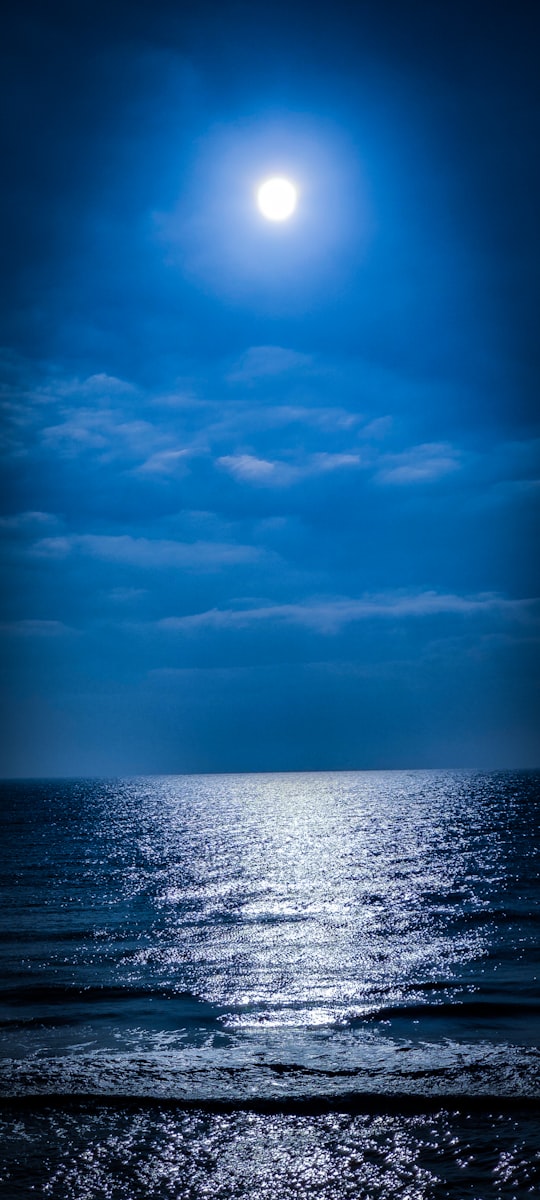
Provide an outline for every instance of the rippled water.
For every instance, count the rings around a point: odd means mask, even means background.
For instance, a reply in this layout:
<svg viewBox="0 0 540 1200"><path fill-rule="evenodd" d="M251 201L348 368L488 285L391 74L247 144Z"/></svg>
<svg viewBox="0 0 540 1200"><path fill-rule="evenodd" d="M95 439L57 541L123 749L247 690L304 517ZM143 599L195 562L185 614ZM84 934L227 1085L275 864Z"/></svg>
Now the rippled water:
<svg viewBox="0 0 540 1200"><path fill-rule="evenodd" d="M3 1176L9 1200L26 1200L30 1185L52 1200L151 1200L174 1197L189 1200L199 1197L256 1200L342 1200L347 1196L359 1200L464 1200L464 1196L482 1200L505 1200L538 1195L540 1184L540 1156L531 1149L538 1144L538 1122L531 1117L509 1117L494 1113L472 1119L446 1110L416 1116L326 1114L315 1117L280 1115L265 1117L252 1113L224 1114L153 1112L141 1107L127 1113L99 1110L69 1114L53 1110L31 1117L24 1116L4 1130L6 1155Z"/></svg>
<svg viewBox="0 0 540 1200"><path fill-rule="evenodd" d="M334 1196L341 1150L328 1150L337 1127L342 1144L357 1143L359 1158L350 1195L393 1195L370 1137L397 1138L401 1146L417 1145L409 1164L429 1181L419 1193L412 1175L402 1195L455 1195L428 1179L421 1120L452 1124L450 1117L387 1114L377 1117L285 1112L286 1104L317 1100L347 1108L357 1096L497 1099L498 1105L539 1094L538 890L538 773L381 772L187 777L3 784L2 895L0 1021L0 1087L3 1095L26 1097L19 1133L37 1148L42 1138L56 1139L59 1158L51 1160L46 1194L58 1195L75 1146L92 1144L107 1178L113 1178L113 1142L134 1138L143 1163L155 1157L172 1121L185 1154L172 1183L131 1185L91 1184L91 1166L71 1195L244 1195L238 1164L266 1127L280 1152L302 1161L306 1145L326 1144L327 1192ZM274 1104L275 1113L142 1113L94 1112L67 1119L66 1099L92 1095L99 1099L147 1097L208 1106ZM180 1178L196 1144L232 1137L230 1162L190 1192ZM63 1116L30 1113L31 1096L64 1097ZM307 1181L294 1186L292 1162L285 1166L279 1195L311 1195ZM377 1159L380 1179L370 1192L368 1164ZM490 1187L505 1173L492 1162ZM536 1147L523 1158L532 1165Z"/></svg>

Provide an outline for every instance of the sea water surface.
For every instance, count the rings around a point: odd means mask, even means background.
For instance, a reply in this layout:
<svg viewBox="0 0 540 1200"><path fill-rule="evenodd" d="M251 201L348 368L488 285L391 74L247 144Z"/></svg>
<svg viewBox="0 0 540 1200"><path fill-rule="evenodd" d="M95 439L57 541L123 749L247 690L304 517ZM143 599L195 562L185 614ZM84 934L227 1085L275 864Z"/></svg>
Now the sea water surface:
<svg viewBox="0 0 540 1200"><path fill-rule="evenodd" d="M0 1020L0 1083L6 1154L0 1185L4 1196L103 1197L295 1196L513 1197L540 1190L537 1099L540 1095L538 950L539 773L433 772L315 773L2 783L2 894Z"/></svg>

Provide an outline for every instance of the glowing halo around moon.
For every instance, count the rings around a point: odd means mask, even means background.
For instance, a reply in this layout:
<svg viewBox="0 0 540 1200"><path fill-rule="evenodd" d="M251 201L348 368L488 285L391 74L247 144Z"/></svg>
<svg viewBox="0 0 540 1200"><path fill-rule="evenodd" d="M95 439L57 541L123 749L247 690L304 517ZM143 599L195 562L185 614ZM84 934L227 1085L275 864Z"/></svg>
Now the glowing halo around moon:
<svg viewBox="0 0 540 1200"><path fill-rule="evenodd" d="M297 202L297 190L289 180L281 177L272 177L261 184L256 195L259 209L263 216L272 221L283 221L289 218L295 210Z"/></svg>

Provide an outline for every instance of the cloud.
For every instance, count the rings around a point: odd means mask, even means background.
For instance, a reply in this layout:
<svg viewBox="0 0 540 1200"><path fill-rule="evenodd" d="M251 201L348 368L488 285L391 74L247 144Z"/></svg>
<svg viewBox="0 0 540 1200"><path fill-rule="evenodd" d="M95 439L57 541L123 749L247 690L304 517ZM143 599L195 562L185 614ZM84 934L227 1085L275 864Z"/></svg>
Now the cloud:
<svg viewBox="0 0 540 1200"><path fill-rule="evenodd" d="M389 415L377 418L370 421L362 428L362 436L376 440L380 440L387 436L391 429L393 424L393 418Z"/></svg>
<svg viewBox="0 0 540 1200"><path fill-rule="evenodd" d="M306 425L324 432L333 432L348 431L361 424L363 419L361 415L347 410L339 406L325 407L285 404L262 404L255 407L252 403L246 404L242 403L230 407L233 418L230 424L267 430L294 424Z"/></svg>
<svg viewBox="0 0 540 1200"><path fill-rule="evenodd" d="M482 464L483 470L483 475L488 482L498 487L513 485L528 487L530 484L533 488L538 481L540 458L540 438L531 437L526 440L502 441L491 446Z"/></svg>
<svg viewBox="0 0 540 1200"><path fill-rule="evenodd" d="M301 464L288 463L281 460L262 459L250 454L230 455L220 457L216 462L238 481L259 485L281 487L290 485L302 478L322 474L349 467L357 467L361 465L361 459L359 454L322 452L311 455Z"/></svg>
<svg viewBox="0 0 540 1200"><path fill-rule="evenodd" d="M260 560L266 552L254 546L240 544L198 541L190 543L163 539L152 539L127 535L109 535L79 534L62 537L43 538L32 546L32 554L42 558L63 560L76 551L97 559L146 568L174 566L188 568L217 569L223 566L245 563Z"/></svg>
<svg viewBox="0 0 540 1200"><path fill-rule="evenodd" d="M58 518L55 514L39 511L27 511L0 518L0 533L4 532L6 535L21 536L32 536L45 527L58 525Z"/></svg>
<svg viewBox="0 0 540 1200"><path fill-rule="evenodd" d="M147 589L143 588L129 587L116 587L108 591L107 596L112 601L119 604L135 602L148 594Z"/></svg>
<svg viewBox="0 0 540 1200"><path fill-rule="evenodd" d="M197 412L201 413L212 406L212 402L199 397L189 388L182 390L175 390L157 394L149 397L149 403L158 408L177 410L183 412Z"/></svg>
<svg viewBox="0 0 540 1200"><path fill-rule="evenodd" d="M331 471L347 467L357 467L363 464L360 455L355 453L334 453L323 452L312 455L309 464L308 474Z"/></svg>
<svg viewBox="0 0 540 1200"><path fill-rule="evenodd" d="M29 553L35 557L54 560L55 559L60 560L66 558L74 548L76 540L73 536L66 535L64 536L46 537L34 542L30 549Z"/></svg>
<svg viewBox="0 0 540 1200"><path fill-rule="evenodd" d="M100 373L85 379L51 376L36 387L28 387L23 384L5 387L0 398L5 428L4 440L6 449L17 457L34 453L36 437L45 452L56 449L66 456L86 448L99 449L114 441L116 427L123 423L130 424L134 403L140 404L140 394L134 386L116 377Z"/></svg>
<svg viewBox="0 0 540 1200"><path fill-rule="evenodd" d="M166 475L177 474L185 465L184 460L189 456L190 451L186 449L171 449L156 452L152 455L135 469L138 474L155 475Z"/></svg>
<svg viewBox="0 0 540 1200"><path fill-rule="evenodd" d="M102 449L108 445L110 436L110 414L84 409L75 413L62 422L44 428L42 434L44 442L50 446L64 447L70 452L76 453L79 448Z"/></svg>
<svg viewBox="0 0 540 1200"><path fill-rule="evenodd" d="M290 349L269 345L251 347L238 360L228 377L230 382L252 383L258 379L280 375L308 367L311 363L311 357Z"/></svg>
<svg viewBox="0 0 540 1200"><path fill-rule="evenodd" d="M250 454L221 456L218 460L218 464L234 477L237 481L274 486L283 486L293 482L298 476L298 469L287 463L262 459Z"/></svg>
<svg viewBox="0 0 540 1200"><path fill-rule="evenodd" d="M82 395L92 397L107 398L120 395L132 395L138 391L134 385L120 378L101 372L92 375L83 380L73 379L57 382L49 387L48 391L64 396Z"/></svg>
<svg viewBox="0 0 540 1200"><path fill-rule="evenodd" d="M448 443L426 443L409 448L403 452L385 456L375 478L383 484L405 485L432 481L442 477L458 469L461 465L459 453Z"/></svg>
<svg viewBox="0 0 540 1200"><path fill-rule="evenodd" d="M114 458L128 453L136 456L142 453L147 453L150 447L157 444L162 446L166 436L153 424L144 420L130 420L116 410L81 408L70 413L60 423L43 428L42 435L44 442L49 446L69 455L77 454L81 450L92 449L113 452Z"/></svg>
<svg viewBox="0 0 540 1200"><path fill-rule="evenodd" d="M55 637L73 632L72 628L57 620L33 619L24 619L16 621L0 623L0 633L6 635L28 637Z"/></svg>
<svg viewBox="0 0 540 1200"><path fill-rule="evenodd" d="M337 633L342 627L355 622L379 618L386 619L417 618L443 615L474 616L490 613L513 619L519 619L531 613L538 602L530 599L508 599L496 593L483 593L467 596L429 591L414 593L384 593L354 598L320 599L294 604L271 604L249 609L212 609L201 613L178 617L163 618L157 624L161 629L188 633L200 629L241 629L264 623L301 626L326 634Z"/></svg>

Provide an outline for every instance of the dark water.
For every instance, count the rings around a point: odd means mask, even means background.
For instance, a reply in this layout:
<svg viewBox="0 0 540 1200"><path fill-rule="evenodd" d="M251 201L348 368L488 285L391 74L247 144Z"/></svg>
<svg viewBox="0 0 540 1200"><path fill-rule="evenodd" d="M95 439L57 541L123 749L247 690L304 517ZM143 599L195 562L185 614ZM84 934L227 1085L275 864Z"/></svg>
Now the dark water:
<svg viewBox="0 0 540 1200"><path fill-rule="evenodd" d="M164 778L3 784L0 1071L6 1154L2 1194L86 1197L364 1196L368 1197L519 1196L540 1191L538 1117L531 1106L540 1094L538 896L540 774L531 773L393 772Z"/></svg>

